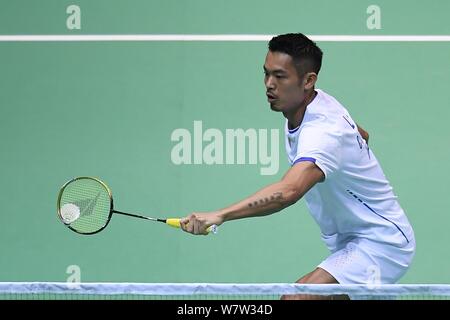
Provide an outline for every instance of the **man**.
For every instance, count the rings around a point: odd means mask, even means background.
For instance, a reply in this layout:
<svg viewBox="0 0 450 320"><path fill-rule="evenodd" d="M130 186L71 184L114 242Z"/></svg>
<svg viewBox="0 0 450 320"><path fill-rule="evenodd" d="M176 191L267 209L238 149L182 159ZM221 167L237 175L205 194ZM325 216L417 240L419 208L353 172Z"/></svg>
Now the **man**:
<svg viewBox="0 0 450 320"><path fill-rule="evenodd" d="M204 234L208 226L221 224L231 220L272 214L295 203L304 196L311 214L320 227L323 240L332 253L316 269L300 278L297 283L324 284L338 283L342 284L395 283L408 270L415 251L415 242L413 230L379 164L375 156L368 146L368 134L356 124L347 111L336 99L315 87L322 60L322 52L315 43L302 34L285 34L273 38L269 43L269 48L264 65L266 93L272 110L283 113L286 120L285 130L287 155L292 166L280 181L266 187L245 199L224 209L204 214L193 213L181 221L182 230L195 234Z"/></svg>

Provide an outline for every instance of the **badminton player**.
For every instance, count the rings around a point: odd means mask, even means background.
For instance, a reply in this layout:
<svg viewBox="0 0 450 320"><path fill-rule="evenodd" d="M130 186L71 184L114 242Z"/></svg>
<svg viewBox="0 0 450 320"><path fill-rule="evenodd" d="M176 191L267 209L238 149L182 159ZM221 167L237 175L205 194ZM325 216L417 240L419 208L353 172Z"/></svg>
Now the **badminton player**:
<svg viewBox="0 0 450 320"><path fill-rule="evenodd" d="M263 68L265 75L264 80L268 102L273 111L282 113L285 119L285 143L287 156L291 165L281 180L267 186L241 201L220 210L204 213L193 213L180 221L183 230L195 234L204 234L207 227L214 224L219 225L232 220L268 215L280 211L304 198L311 215L320 227L322 238L331 254L309 273L300 277L297 283L322 284L347 284L396 283L409 268L415 252L414 232L377 159L368 145L369 134L357 124L343 105L334 97L315 87L321 66L323 53L317 45L303 34L285 34L271 38ZM300 295L284 298L305 298Z"/></svg>

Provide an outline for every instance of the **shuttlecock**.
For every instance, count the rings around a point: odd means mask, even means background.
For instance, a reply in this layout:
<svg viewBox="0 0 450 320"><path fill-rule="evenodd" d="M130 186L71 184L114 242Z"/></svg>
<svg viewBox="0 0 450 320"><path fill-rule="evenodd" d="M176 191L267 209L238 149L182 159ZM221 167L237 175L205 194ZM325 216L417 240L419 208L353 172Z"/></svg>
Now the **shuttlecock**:
<svg viewBox="0 0 450 320"><path fill-rule="evenodd" d="M67 203L61 207L60 213L62 219L65 224L70 224L77 220L80 216L80 208L74 204L70 203Z"/></svg>

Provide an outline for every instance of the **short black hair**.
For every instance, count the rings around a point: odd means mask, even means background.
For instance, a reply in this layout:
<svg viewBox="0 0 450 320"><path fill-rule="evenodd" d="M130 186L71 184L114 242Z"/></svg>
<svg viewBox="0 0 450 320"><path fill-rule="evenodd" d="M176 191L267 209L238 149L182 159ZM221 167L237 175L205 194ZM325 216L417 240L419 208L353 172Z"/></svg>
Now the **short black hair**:
<svg viewBox="0 0 450 320"><path fill-rule="evenodd" d="M302 33L287 33L289 34L284 34L273 37L269 42L268 47L271 52L281 52L290 55L292 58L298 74L301 78L306 72L314 72L318 74L321 68L323 52L316 44Z"/></svg>

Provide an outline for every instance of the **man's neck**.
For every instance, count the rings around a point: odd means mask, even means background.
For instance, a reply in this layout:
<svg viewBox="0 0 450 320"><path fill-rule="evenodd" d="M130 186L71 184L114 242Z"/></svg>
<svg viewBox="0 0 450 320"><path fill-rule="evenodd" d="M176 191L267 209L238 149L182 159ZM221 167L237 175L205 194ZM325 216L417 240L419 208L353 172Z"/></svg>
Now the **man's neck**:
<svg viewBox="0 0 450 320"><path fill-rule="evenodd" d="M300 125L302 121L307 107L314 99L317 94L317 93L314 89L309 93L307 94L304 100L300 105L294 112L290 113L284 113L285 118L288 120L288 128L290 129L294 129L300 126Z"/></svg>

